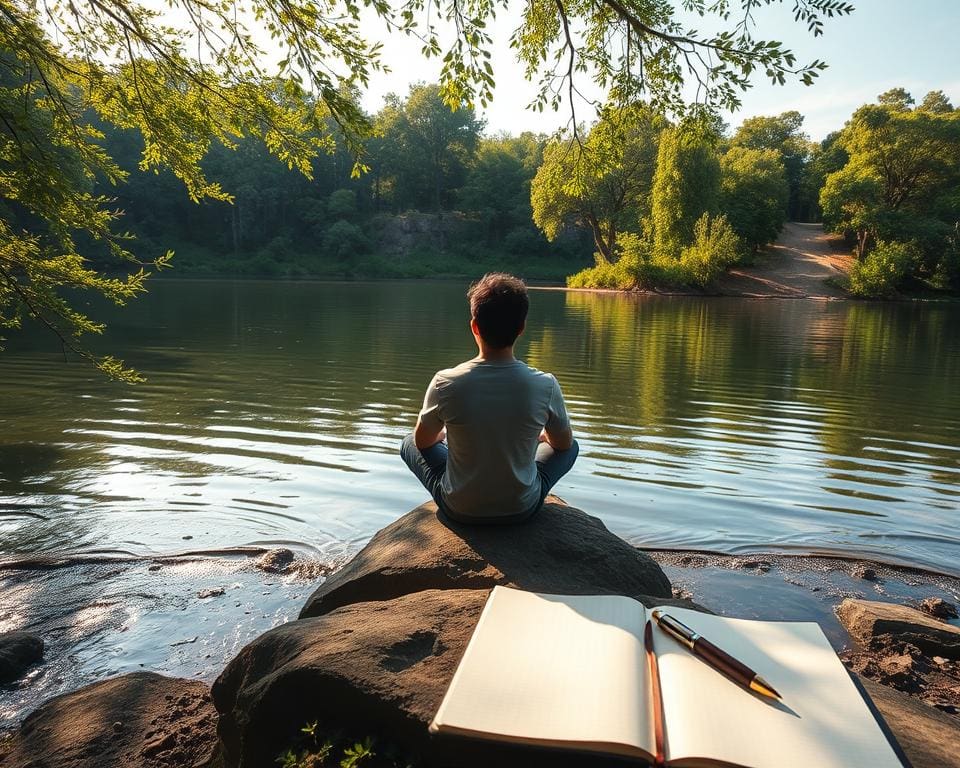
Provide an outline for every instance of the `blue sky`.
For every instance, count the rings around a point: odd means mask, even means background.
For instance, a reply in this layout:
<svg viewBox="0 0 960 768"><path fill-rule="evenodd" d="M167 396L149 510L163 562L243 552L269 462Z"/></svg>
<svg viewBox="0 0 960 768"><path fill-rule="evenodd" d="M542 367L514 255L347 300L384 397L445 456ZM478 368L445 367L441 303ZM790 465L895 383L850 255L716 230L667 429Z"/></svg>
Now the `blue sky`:
<svg viewBox="0 0 960 768"><path fill-rule="evenodd" d="M781 40L796 53L799 61L806 62L819 57L830 65L812 88L799 85L773 86L761 75L743 98L743 109L725 117L733 128L748 116L776 114L794 108L806 116L804 128L813 139L822 139L829 131L840 128L853 110L890 88L903 85L918 101L930 90L942 89L956 105L960 104L960 0L852 0L857 9L851 16L826 20L824 36L814 38L801 26L792 22L791 0L759 12L757 38ZM493 105L481 115L486 119L489 133L501 131L516 133L526 130L549 133L566 124L570 113L534 113L523 108L534 97L535 87L526 82L506 43L517 23L518 13L501 15L491 29L495 35L494 66L498 85ZM437 80L440 63L422 59L417 42L394 35L386 41L384 57L394 71L375 79L363 102L370 111L381 107L383 96L390 91L405 94L412 82ZM577 116L588 116L581 104ZM368 30L372 37L379 30Z"/></svg>

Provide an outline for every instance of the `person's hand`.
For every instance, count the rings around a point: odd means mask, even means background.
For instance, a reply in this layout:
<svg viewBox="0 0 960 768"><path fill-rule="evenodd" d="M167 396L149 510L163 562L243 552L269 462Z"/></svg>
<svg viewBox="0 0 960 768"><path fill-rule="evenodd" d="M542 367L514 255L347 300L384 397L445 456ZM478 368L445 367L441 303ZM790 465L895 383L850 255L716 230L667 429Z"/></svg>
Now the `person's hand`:
<svg viewBox="0 0 960 768"><path fill-rule="evenodd" d="M546 433L545 429L542 429L541 432L538 437L538 442L548 442Z"/></svg>

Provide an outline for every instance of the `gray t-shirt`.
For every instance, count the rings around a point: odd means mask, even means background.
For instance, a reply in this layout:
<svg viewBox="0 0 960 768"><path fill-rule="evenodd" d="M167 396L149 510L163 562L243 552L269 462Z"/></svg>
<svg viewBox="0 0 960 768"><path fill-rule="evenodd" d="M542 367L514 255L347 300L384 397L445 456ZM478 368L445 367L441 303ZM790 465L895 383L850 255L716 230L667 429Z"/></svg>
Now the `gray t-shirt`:
<svg viewBox="0 0 960 768"><path fill-rule="evenodd" d="M450 369L439 371L429 383L420 417L425 424L438 430L446 425L449 454L442 489L443 498L450 512L457 516L496 518L528 513L539 500L540 486L535 460L540 432L545 427L551 432L569 428L569 421L559 384L553 375L539 371L519 360L491 361L473 359Z"/></svg>

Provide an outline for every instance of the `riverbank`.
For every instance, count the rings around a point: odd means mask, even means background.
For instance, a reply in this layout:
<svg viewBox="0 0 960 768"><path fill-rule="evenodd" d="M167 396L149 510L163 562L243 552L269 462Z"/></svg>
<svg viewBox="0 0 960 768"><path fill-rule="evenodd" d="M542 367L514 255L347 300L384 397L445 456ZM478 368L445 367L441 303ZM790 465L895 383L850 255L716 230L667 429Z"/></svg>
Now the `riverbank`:
<svg viewBox="0 0 960 768"><path fill-rule="evenodd" d="M791 298L840 299L849 296L840 286L855 260L841 238L824 232L822 224L788 222L776 243L757 255L755 265L732 268L708 290L675 288L641 291L660 295L701 296L719 295L752 298ZM398 279L472 280L488 271L507 270L517 271L534 285L538 282L561 283L566 277L579 269L579 265L539 259L525 261L518 267L515 259L499 258L487 262L468 259L450 260L449 255L424 253L415 255L365 258L356 263L346 263L334 269L315 273L301 269L286 275L277 270L261 274L244 271L220 275L189 270L181 278L170 274L163 275L166 279L215 278L265 279L378 281ZM605 289L570 289L557 285L548 287L553 290L600 291Z"/></svg>
<svg viewBox="0 0 960 768"><path fill-rule="evenodd" d="M26 630L40 635L46 644L44 662L31 667L22 679L0 691L0 730L11 732L25 715L45 700L118 675L144 671L210 683L242 648L265 632L295 619L311 590L345 562L320 562L308 551L245 549L215 553L194 553L148 558L92 558L8 561L0 565L0 585L6 600L0 615L0 631ZM960 577L869 561L821 555L771 552L732 555L687 551L642 550L664 571L676 599L689 600L722 615L756 619L817 621L843 659L852 667L948 714L960 707L960 670L954 665L911 665L912 674L888 675L878 663L894 654L858 653L835 611L844 600L855 598L919 607L925 600L960 601ZM403 576L393 575L394 589L404 592ZM417 546L429 559L431 547ZM350 601L369 599L358 593Z"/></svg>
<svg viewBox="0 0 960 768"><path fill-rule="evenodd" d="M734 267L718 280L718 290L725 296L832 299L847 298L849 294L838 283L849 274L855 260L841 237L825 232L822 224L787 222L777 241L758 256L756 264L748 267Z"/></svg>

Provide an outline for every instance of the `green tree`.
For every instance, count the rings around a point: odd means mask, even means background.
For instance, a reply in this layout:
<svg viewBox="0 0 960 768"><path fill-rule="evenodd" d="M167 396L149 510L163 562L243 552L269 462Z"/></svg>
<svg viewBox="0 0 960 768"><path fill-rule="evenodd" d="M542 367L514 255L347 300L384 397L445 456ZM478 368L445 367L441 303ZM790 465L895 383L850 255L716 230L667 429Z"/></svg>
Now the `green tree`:
<svg viewBox="0 0 960 768"><path fill-rule="evenodd" d="M667 128L661 135L652 190L651 221L654 251L661 256L678 258L683 247L692 242L695 222L705 213L712 214L716 212L719 194L720 166L715 147L716 137L694 127Z"/></svg>
<svg viewBox="0 0 960 768"><path fill-rule="evenodd" d="M407 133L407 147L413 151L408 159L424 161L430 175L434 208L438 212L442 210L445 200L444 196L455 183L462 181L466 167L475 149L482 127L470 105L459 103L453 111L443 99L440 87L436 85L419 85L412 87L404 108L404 127Z"/></svg>
<svg viewBox="0 0 960 768"><path fill-rule="evenodd" d="M801 209L808 212L805 218L812 221L822 221L820 194L828 175L839 170L847 163L849 157L840 140L841 131L833 131L819 143L814 143L809 159L804 166L801 187Z"/></svg>
<svg viewBox="0 0 960 768"><path fill-rule="evenodd" d="M857 257L862 260L876 241L914 241L923 254L917 265L921 273L932 274L960 215L955 189L960 182L960 112L943 113L905 107L911 100L903 89L895 89L896 98L884 94L884 103L864 106L857 110L845 128L839 140L849 157L845 166L827 177L821 196L825 222L835 231L850 233L855 239Z"/></svg>
<svg viewBox="0 0 960 768"><path fill-rule="evenodd" d="M886 91L878 96L877 102L881 105L889 108L894 111L909 111L914 106L915 102L911 94L902 87L896 87Z"/></svg>
<svg viewBox="0 0 960 768"><path fill-rule="evenodd" d="M935 90L927 93L917 108L918 110L942 114L954 111L954 107L942 90Z"/></svg>
<svg viewBox="0 0 960 768"><path fill-rule="evenodd" d="M486 28L498 7L493 1L413 0L394 6L384 1L297 0L273 3L262 0L174 0L158 7L131 0L79 0L65 4L0 2L0 56L4 64L0 95L0 157L4 206L0 223L0 314L5 325L16 326L25 312L52 327L68 346L88 356L109 374L131 376L118 362L85 353L78 337L101 328L62 299L63 287L91 289L122 303L144 289L142 266L162 266L167 256L139 261L127 247L124 235L116 231L118 213L109 200L90 191L95 177L119 185L127 176L102 148L98 123L139 130L143 143L140 164L147 171L167 168L185 184L191 199L231 200L231 192L208 179L200 162L214 144L232 147L244 136L256 137L283 163L309 176L317 152L336 149L328 126L336 123L348 148L358 156L371 126L351 95L381 69L380 44L361 36L361 11L368 9L391 30L419 36L425 54L442 58L440 95L447 106L486 104L492 95L494 73L489 61L493 40ZM623 3L617 0L594 3L529 2L512 42L530 77L541 81L536 106L559 105L562 93L574 93L574 76L589 69L598 84L626 102L646 95L659 108L684 111L684 80L699 82L704 100L721 107L735 107L753 72L762 71L776 84L792 76L809 85L825 65L818 60L798 65L793 54L778 43L760 39L752 22L757 0L740 0L739 14L729 4L693 0L687 5L716 21L717 32L705 35L683 27L670 3ZM852 12L852 5L840 0L795 0L787 12L818 36L825 17ZM129 279L116 280L89 266L86 241L133 267ZM281 57L275 72L263 71L271 56L259 43L264 31ZM436 204L440 182L434 165Z"/></svg>
<svg viewBox="0 0 960 768"><path fill-rule="evenodd" d="M664 119L647 106L639 104L628 108L608 108L582 141L574 136L552 142L544 150L543 162L531 184L531 200L534 221L551 242L570 224L589 227L598 252L609 263L617 260L617 236L624 231L639 232L642 218L648 215L653 176L660 134L666 124Z"/></svg>
<svg viewBox="0 0 960 768"><path fill-rule="evenodd" d="M778 153L783 164L789 191L788 199L785 204L785 215L792 220L808 220L814 212L804 204L803 181L805 166L809 159L812 147L808 137L802 130L804 117L797 111L789 111L773 117L760 116L746 119L731 139L731 145L757 150L772 150Z"/></svg>
<svg viewBox="0 0 960 768"><path fill-rule="evenodd" d="M460 209L480 216L485 225L487 244L502 243L510 232L526 231L542 240L533 229L531 222L530 184L543 155L544 138L525 133L518 137L503 136L481 139L475 156L468 170L466 179L457 196Z"/></svg>
<svg viewBox="0 0 960 768"><path fill-rule="evenodd" d="M482 128L471 107L463 103L454 111L444 102L439 85L416 84L412 86L405 102L392 95L376 121L382 140L378 146L382 162L378 166L379 178L389 191L396 211L414 208L432 208L439 213L452 202L451 190L462 183Z"/></svg>
<svg viewBox="0 0 960 768"><path fill-rule="evenodd" d="M742 241L744 245L754 251L776 239L783 227L789 190L780 154L772 149L749 149L734 145L721 158L720 209L726 216L730 225Z"/></svg>

